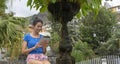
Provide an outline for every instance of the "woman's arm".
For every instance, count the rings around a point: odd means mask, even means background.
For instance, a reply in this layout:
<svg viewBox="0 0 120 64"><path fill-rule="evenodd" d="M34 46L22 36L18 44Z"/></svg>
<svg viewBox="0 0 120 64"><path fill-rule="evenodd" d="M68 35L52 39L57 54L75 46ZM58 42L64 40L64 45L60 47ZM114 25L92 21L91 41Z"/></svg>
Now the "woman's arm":
<svg viewBox="0 0 120 64"><path fill-rule="evenodd" d="M31 48L27 49L27 42L25 41L23 41L22 46L22 52L23 54L27 54L36 48L35 46Z"/></svg>

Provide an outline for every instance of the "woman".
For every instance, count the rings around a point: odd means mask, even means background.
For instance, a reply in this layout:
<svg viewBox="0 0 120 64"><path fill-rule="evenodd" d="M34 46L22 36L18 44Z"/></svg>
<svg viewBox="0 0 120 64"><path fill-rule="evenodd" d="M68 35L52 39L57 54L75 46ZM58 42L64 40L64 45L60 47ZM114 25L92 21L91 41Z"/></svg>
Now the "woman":
<svg viewBox="0 0 120 64"><path fill-rule="evenodd" d="M44 51L45 47L43 47L41 43L40 44L40 40L42 42L49 43L46 41L41 40L43 36L44 35L39 34L39 33L42 29L43 22L39 19L35 19L32 24L32 29L34 30L30 33L25 35L23 39L22 49L22 53L26 54L27 52L28 55L26 60L27 62L27 64L50 64L50 62L48 60L47 56L44 55Z"/></svg>

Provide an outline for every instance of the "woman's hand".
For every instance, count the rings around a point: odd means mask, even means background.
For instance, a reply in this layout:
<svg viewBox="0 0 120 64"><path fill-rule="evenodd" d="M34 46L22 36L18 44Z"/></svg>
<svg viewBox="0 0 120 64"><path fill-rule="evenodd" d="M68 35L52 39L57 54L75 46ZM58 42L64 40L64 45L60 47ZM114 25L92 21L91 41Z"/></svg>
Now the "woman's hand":
<svg viewBox="0 0 120 64"><path fill-rule="evenodd" d="M43 46L39 43L38 43L33 47L38 48Z"/></svg>

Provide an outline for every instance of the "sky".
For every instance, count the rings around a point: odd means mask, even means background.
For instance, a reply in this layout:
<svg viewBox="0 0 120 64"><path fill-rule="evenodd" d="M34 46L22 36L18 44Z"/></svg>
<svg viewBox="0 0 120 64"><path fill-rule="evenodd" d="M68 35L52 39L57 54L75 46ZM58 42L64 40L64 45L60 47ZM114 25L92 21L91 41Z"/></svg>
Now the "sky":
<svg viewBox="0 0 120 64"><path fill-rule="evenodd" d="M8 10L7 8L6 13L7 13L11 11L15 13L15 15L13 16L20 17L26 17L31 16L38 13L39 11L34 10L36 9L31 9L31 11L29 7L27 7L27 0L13 0L12 5L11 6L11 2L10 1L12 0L9 0L7 3ZM108 1L106 2L110 4L110 6L115 6L120 5L120 0L114 0L112 1ZM105 0L102 0L102 6L104 4Z"/></svg>
<svg viewBox="0 0 120 64"><path fill-rule="evenodd" d="M15 15L13 16L20 17L27 17L38 13L39 11L34 10L36 9L31 9L31 11L29 7L27 7L27 0L13 0L12 4L12 6L10 1L12 0L8 0L7 5L8 9L6 10L6 14L7 13L11 11L15 13Z"/></svg>

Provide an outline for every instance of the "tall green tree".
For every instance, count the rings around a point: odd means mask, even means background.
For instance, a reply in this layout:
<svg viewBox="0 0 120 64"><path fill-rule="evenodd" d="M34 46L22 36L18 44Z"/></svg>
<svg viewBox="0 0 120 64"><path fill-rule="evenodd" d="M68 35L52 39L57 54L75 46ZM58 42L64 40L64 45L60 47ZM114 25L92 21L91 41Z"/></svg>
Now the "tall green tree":
<svg viewBox="0 0 120 64"><path fill-rule="evenodd" d="M94 18L95 14L91 12L92 13L88 13L90 14L82 18L81 23L80 30L79 28L80 32L81 40L84 42L86 42L90 44L93 48L94 49L96 49L102 42L106 42L110 37L111 39L112 33L112 31L114 26L117 22L116 23L115 13L113 13L107 9L103 8L101 8L97 16L95 17L97 18Z"/></svg>

